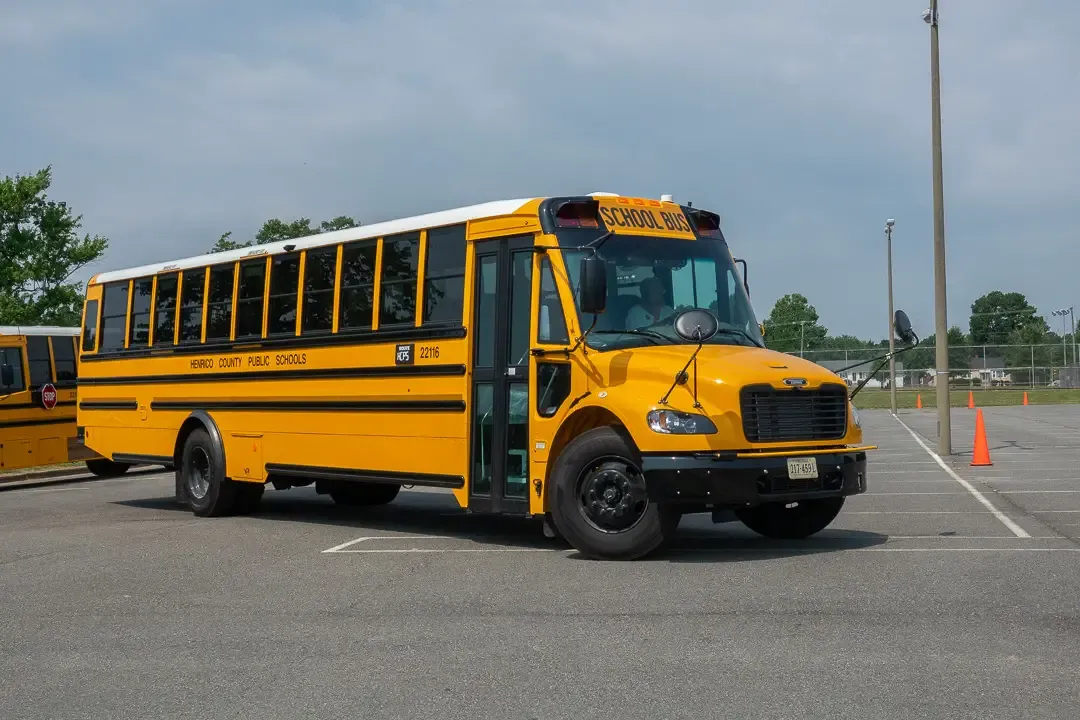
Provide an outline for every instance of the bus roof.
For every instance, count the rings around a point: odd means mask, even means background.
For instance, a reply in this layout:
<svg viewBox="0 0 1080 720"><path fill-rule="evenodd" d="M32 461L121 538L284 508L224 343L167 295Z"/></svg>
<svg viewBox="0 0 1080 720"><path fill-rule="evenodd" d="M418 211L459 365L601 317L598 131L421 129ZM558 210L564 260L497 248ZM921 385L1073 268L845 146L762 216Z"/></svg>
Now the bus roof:
<svg viewBox="0 0 1080 720"><path fill-rule="evenodd" d="M254 255L262 256L283 253L285 246L292 246L294 251L358 240L368 239L465 222L471 220L513 214L537 198L525 198L489 202L340 230L234 250L207 254L166 262L102 273L93 279L93 284L101 284L210 265L235 262Z"/></svg>
<svg viewBox="0 0 1080 720"><path fill-rule="evenodd" d="M32 336L78 336L81 328L75 327L49 326L0 326L0 335L13 336L11 335Z"/></svg>

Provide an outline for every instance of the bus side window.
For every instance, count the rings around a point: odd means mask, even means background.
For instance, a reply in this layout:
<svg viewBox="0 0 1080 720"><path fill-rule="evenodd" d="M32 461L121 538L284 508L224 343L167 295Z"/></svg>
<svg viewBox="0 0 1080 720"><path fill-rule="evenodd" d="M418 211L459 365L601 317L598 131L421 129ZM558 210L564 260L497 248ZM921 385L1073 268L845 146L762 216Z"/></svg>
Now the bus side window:
<svg viewBox="0 0 1080 720"><path fill-rule="evenodd" d="M124 349L125 333L128 310L128 299L129 285L128 281L106 284L103 289L103 304L101 323L101 338L99 347L101 351L114 351Z"/></svg>
<svg viewBox="0 0 1080 720"><path fill-rule="evenodd" d="M177 296L178 286L178 274L174 274L158 276L155 301L153 347L173 346L175 337Z"/></svg>
<svg viewBox="0 0 1080 720"><path fill-rule="evenodd" d="M29 368L29 380L31 388L39 388L43 385L53 381L48 338L44 336L30 336L26 338L27 348L27 356Z"/></svg>
<svg viewBox="0 0 1080 720"><path fill-rule="evenodd" d="M206 268L182 271L181 290L180 327L179 340L181 344L200 343L202 338L203 306L205 290Z"/></svg>
<svg viewBox="0 0 1080 720"><path fill-rule="evenodd" d="M55 368L55 376L57 384L73 384L77 378L77 373L74 348L71 337L61 336L52 336L53 363Z"/></svg>
<svg viewBox="0 0 1080 720"><path fill-rule="evenodd" d="M269 297L269 308L267 320L267 336L295 335L297 322L299 270L300 258L299 252L290 254L274 256L271 262Z"/></svg>
<svg viewBox="0 0 1080 720"><path fill-rule="evenodd" d="M236 339L258 337L262 335L262 325L266 271L266 260L260 259L241 264L240 269L240 283L237 306Z"/></svg>
<svg viewBox="0 0 1080 720"><path fill-rule="evenodd" d="M416 312L416 294L417 286L419 233L408 233L403 235L393 236L384 238L382 260L379 323L380 327L394 325L414 325Z"/></svg>
<svg viewBox="0 0 1080 720"><path fill-rule="evenodd" d="M339 330L352 329L371 329L373 322L375 269L377 252L377 240L367 240L343 246L340 288L339 317Z"/></svg>
<svg viewBox="0 0 1080 720"><path fill-rule="evenodd" d="M83 352L93 352L96 346L98 319L98 300L91 300L86 303L84 314L84 320L81 335L81 347Z"/></svg>
<svg viewBox="0 0 1080 720"><path fill-rule="evenodd" d="M306 255L304 275L302 327L301 334L327 333L332 330L333 322L334 292L338 246L309 250ZM370 305L367 313L370 319Z"/></svg>
<svg viewBox="0 0 1080 720"><path fill-rule="evenodd" d="M549 258L541 255L540 264L540 291L537 342L543 344L569 344L569 339L562 304L558 294Z"/></svg>
<svg viewBox="0 0 1080 720"><path fill-rule="evenodd" d="M149 330L150 316L153 288L153 278L134 280L131 308L129 340L129 348L139 346L148 347L150 335Z"/></svg>
<svg viewBox="0 0 1080 720"><path fill-rule="evenodd" d="M461 323L463 310L466 246L465 224L428 230L425 267L424 302L422 324L447 323Z"/></svg>
<svg viewBox="0 0 1080 720"><path fill-rule="evenodd" d="M567 363L548 363L542 362L537 364L537 412L542 417L551 417L555 415L562 404L569 396L571 391L571 365Z"/></svg>
<svg viewBox="0 0 1080 720"><path fill-rule="evenodd" d="M26 387L24 381L21 348L13 347L0 348L0 388L4 395L24 391Z"/></svg>
<svg viewBox="0 0 1080 720"><path fill-rule="evenodd" d="M206 342L226 340L230 338L232 318L232 305L234 278L234 264L228 264L210 268L210 284L207 305Z"/></svg>

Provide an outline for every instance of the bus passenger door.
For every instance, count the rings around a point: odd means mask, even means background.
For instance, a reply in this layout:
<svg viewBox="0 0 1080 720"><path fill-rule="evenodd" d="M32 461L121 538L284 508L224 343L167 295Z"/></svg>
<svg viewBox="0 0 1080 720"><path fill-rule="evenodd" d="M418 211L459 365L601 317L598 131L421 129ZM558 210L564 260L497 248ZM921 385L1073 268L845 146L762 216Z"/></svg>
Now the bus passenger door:
<svg viewBox="0 0 1080 720"><path fill-rule="evenodd" d="M481 512L523 514L528 511L529 435L529 382L531 298L534 236L522 235L474 242L475 260L472 333L473 341L472 436L469 509Z"/></svg>

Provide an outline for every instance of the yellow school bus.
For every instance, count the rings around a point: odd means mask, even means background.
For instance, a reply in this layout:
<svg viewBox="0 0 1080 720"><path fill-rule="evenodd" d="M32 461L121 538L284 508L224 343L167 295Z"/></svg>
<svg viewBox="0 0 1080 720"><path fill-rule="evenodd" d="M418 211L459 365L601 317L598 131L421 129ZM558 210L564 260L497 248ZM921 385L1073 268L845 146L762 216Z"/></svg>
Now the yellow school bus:
<svg viewBox="0 0 1080 720"><path fill-rule="evenodd" d="M88 284L84 313L78 416L88 446L114 462L167 464L176 469L176 499L200 517L251 512L268 484L278 489L308 485L343 505L373 505L392 502L402 485L448 488L467 511L532 517L590 558L639 558L666 544L684 513L731 513L763 536L801 539L829 525L847 497L866 490L866 445L843 379L816 364L766 349L749 298L745 264L741 275L714 213L670 200L598 194L497 201L243 249L100 274Z"/></svg>
<svg viewBox="0 0 1080 720"><path fill-rule="evenodd" d="M78 373L77 349L79 340L79 328L50 326L0 326L0 470L16 470L86 460L88 469L99 475L117 474L123 470L89 450L78 439L76 429L76 384Z"/></svg>

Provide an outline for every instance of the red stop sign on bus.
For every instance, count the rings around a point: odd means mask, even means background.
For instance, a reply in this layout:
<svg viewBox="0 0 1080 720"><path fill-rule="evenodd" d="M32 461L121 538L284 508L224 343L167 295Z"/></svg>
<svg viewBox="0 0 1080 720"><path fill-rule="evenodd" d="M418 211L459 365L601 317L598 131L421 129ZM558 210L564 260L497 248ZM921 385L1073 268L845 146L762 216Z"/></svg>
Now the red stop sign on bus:
<svg viewBox="0 0 1080 720"><path fill-rule="evenodd" d="M41 395L42 403L45 409L50 410L55 407L57 400L57 392L55 387L51 383L47 383L42 386Z"/></svg>

